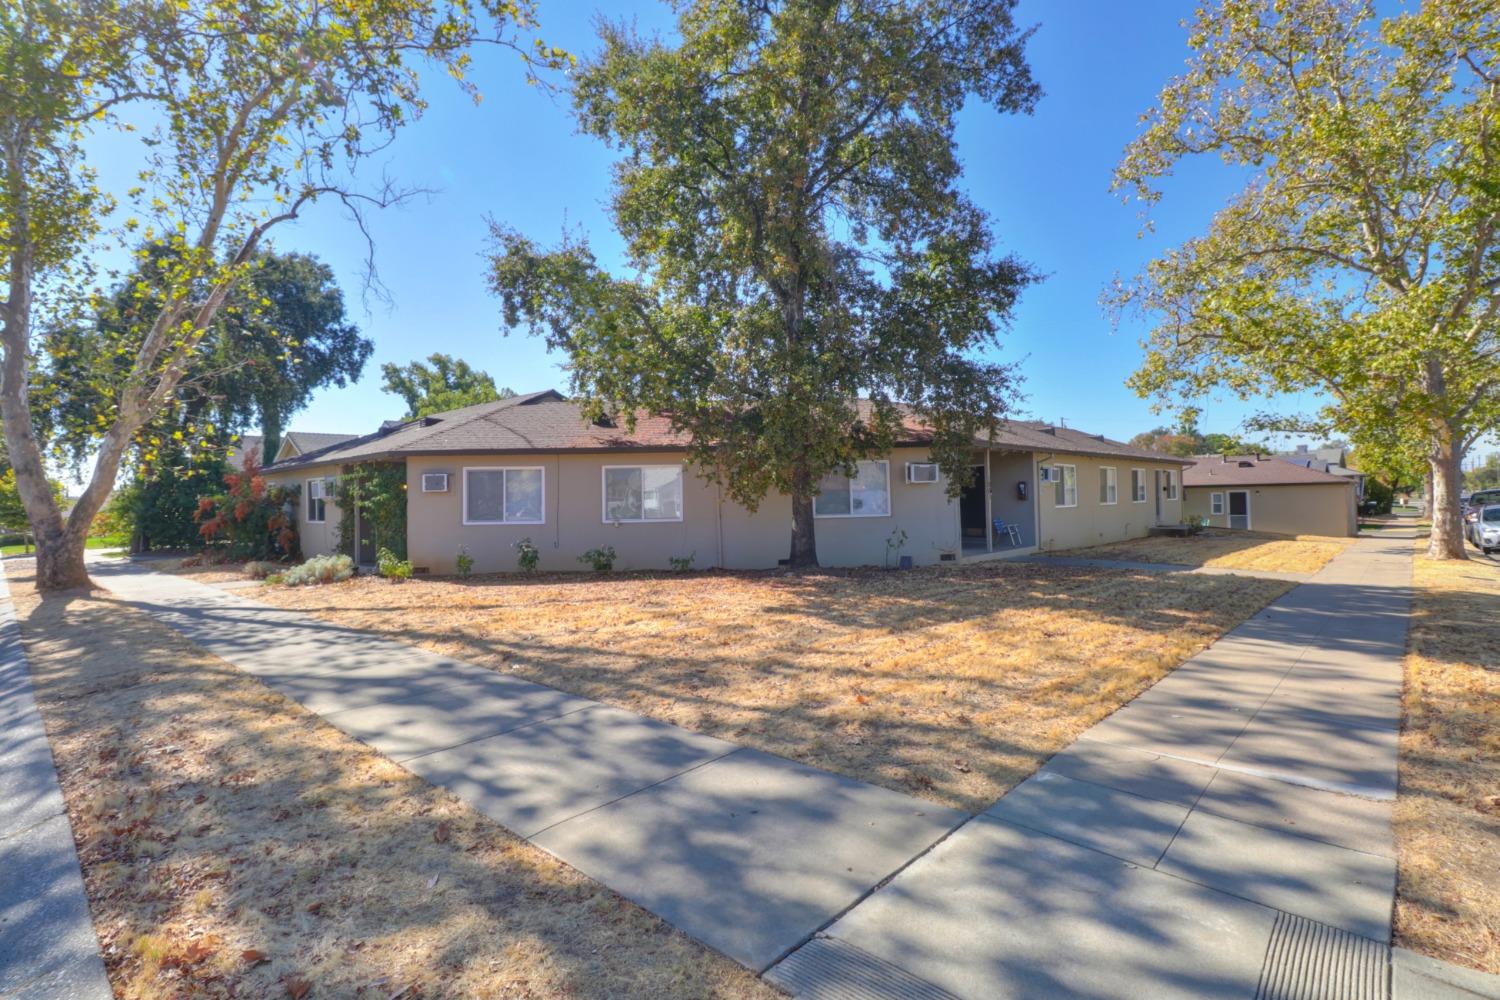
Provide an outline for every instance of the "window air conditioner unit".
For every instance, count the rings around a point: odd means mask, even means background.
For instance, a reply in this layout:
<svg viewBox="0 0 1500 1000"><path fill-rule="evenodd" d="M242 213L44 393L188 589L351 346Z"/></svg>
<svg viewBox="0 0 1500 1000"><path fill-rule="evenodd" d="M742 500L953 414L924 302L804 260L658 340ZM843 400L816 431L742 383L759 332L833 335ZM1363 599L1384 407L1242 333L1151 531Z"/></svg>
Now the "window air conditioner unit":
<svg viewBox="0 0 1500 1000"><path fill-rule="evenodd" d="M1041 466L1039 469L1039 482L1052 482L1052 468L1047 466Z"/></svg>
<svg viewBox="0 0 1500 1000"><path fill-rule="evenodd" d="M449 473L423 473L422 478L422 493L443 493L449 491Z"/></svg>
<svg viewBox="0 0 1500 1000"><path fill-rule="evenodd" d="M939 466L935 463L907 462L906 467L906 482L914 484L928 484L937 482L939 475Z"/></svg>

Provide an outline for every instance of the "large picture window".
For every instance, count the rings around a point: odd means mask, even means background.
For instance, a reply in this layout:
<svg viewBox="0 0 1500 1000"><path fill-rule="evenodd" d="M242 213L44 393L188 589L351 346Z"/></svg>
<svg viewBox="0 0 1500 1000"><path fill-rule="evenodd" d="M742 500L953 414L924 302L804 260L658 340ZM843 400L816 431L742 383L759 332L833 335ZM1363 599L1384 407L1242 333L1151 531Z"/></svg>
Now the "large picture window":
<svg viewBox="0 0 1500 1000"><path fill-rule="evenodd" d="M326 502L328 490L328 485L326 480L320 478L307 480L305 493L307 510L306 519L308 523L322 523L326 521Z"/></svg>
<svg viewBox="0 0 1500 1000"><path fill-rule="evenodd" d="M1075 465L1054 464L1053 473L1056 479L1054 502L1056 507L1076 507L1078 502L1077 483L1077 471Z"/></svg>
<svg viewBox="0 0 1500 1000"><path fill-rule="evenodd" d="M496 524L540 524L545 522L544 510L545 489L543 468L538 467L481 467L464 469L463 523L471 525Z"/></svg>
<svg viewBox="0 0 1500 1000"><path fill-rule="evenodd" d="M826 474L819 484L819 493L814 499L814 512L816 517L877 517L890 515L889 462L881 461L861 461L856 464L856 474L852 477L839 473Z"/></svg>
<svg viewBox="0 0 1500 1000"><path fill-rule="evenodd" d="M683 517L683 470L681 465L663 466L606 466L603 471L603 519L606 523L623 522L680 521Z"/></svg>

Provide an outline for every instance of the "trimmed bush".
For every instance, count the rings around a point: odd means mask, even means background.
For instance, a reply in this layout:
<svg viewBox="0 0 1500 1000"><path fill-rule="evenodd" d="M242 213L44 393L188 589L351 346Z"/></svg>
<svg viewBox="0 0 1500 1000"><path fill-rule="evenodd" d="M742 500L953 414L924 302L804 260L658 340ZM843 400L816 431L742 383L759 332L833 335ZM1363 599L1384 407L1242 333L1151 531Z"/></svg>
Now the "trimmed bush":
<svg viewBox="0 0 1500 1000"><path fill-rule="evenodd" d="M302 564L268 577L266 582L291 586L322 584L342 581L354 576L355 567L352 559L348 555L339 554L313 557Z"/></svg>

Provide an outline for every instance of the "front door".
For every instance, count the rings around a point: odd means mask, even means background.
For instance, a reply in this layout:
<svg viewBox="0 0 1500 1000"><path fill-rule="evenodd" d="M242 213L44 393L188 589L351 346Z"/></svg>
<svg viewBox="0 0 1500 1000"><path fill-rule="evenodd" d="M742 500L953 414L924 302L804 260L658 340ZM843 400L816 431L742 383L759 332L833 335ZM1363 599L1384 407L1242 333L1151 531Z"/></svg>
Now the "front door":
<svg viewBox="0 0 1500 1000"><path fill-rule="evenodd" d="M1248 530L1250 526L1249 495L1247 491L1229 491L1228 496L1228 526L1232 529Z"/></svg>
<svg viewBox="0 0 1500 1000"><path fill-rule="evenodd" d="M961 527L963 535L966 539L977 539L980 543L984 542L987 533L985 491L989 488L983 465L973 466L971 483L963 489L959 499Z"/></svg>
<svg viewBox="0 0 1500 1000"><path fill-rule="evenodd" d="M363 516L362 508L356 507L356 564L364 566L374 565L377 560L377 548L374 536L373 526L369 518Z"/></svg>

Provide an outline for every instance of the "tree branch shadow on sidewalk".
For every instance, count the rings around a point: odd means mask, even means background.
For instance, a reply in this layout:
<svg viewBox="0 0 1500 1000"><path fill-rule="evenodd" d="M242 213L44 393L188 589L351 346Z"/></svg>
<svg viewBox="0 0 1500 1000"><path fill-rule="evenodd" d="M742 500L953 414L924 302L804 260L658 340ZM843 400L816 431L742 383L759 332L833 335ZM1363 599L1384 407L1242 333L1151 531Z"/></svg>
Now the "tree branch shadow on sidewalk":
<svg viewBox="0 0 1500 1000"><path fill-rule="evenodd" d="M98 593L71 593L38 600L16 565L8 566L36 689L58 762L96 924L114 985L122 996L282 996L301 978L327 996L445 995L619 996L626 995L771 996L771 991L737 966L504 830L444 791L434 788L151 619Z"/></svg>

